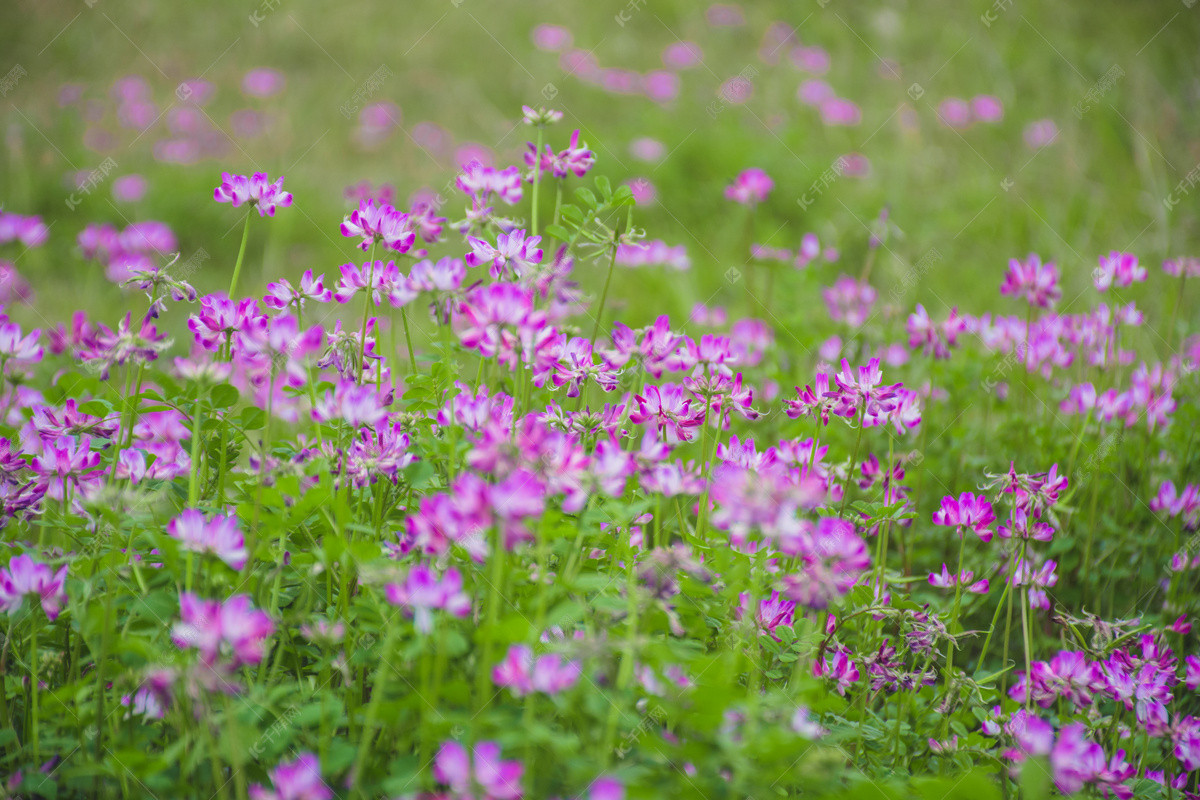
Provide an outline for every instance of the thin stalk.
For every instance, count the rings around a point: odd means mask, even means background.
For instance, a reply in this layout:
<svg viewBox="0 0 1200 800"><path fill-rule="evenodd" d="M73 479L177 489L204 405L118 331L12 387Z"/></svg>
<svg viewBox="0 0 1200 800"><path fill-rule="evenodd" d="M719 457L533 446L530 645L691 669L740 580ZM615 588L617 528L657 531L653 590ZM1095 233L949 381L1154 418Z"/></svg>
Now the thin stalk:
<svg viewBox="0 0 1200 800"><path fill-rule="evenodd" d="M618 222L613 234L612 249L610 264L608 272L602 293L599 307L594 322L593 330L590 339L594 344L599 331L614 269L619 241L622 230L622 223Z"/></svg>
<svg viewBox="0 0 1200 800"><path fill-rule="evenodd" d="M535 153L533 187L532 191L531 230L531 236L538 236L538 230L539 190L540 184L542 151L544 134L544 128L540 123L537 127L537 139Z"/></svg>
<svg viewBox="0 0 1200 800"><path fill-rule="evenodd" d="M237 259L228 294L230 300L235 300L235 294L248 241L248 237L251 214L248 209L246 216L242 238Z"/></svg>
<svg viewBox="0 0 1200 800"><path fill-rule="evenodd" d="M33 764L36 766L41 764L40 753L39 719L39 711L38 692L39 688L38 665L37 632L38 624L35 616L31 614L30 654L31 674L31 738L33 750Z"/></svg>
<svg viewBox="0 0 1200 800"><path fill-rule="evenodd" d="M370 254L369 269L369 275L367 283L360 337L360 351L358 385L362 385L366 358L366 331L370 312L373 307L373 299L374 291L373 280L375 265L374 257L377 243L373 241Z"/></svg>
<svg viewBox="0 0 1200 800"><path fill-rule="evenodd" d="M853 478L853 474L857 465L857 461L864 423L866 401L864 399L862 408L859 415L859 424L849 470L843 485L843 500L839 512L839 518L844 518L844 514L849 494L849 485Z"/></svg>

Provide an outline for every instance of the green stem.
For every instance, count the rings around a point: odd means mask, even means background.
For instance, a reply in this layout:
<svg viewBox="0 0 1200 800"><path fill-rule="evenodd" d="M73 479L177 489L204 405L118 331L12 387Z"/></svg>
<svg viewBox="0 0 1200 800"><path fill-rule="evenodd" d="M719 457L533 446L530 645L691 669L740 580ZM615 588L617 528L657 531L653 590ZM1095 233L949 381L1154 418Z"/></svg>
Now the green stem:
<svg viewBox="0 0 1200 800"><path fill-rule="evenodd" d="M409 374L416 372L417 368L414 352L412 345L409 324L407 316L407 309L405 307L401 309L401 317L403 325L409 362Z"/></svg>
<svg viewBox="0 0 1200 800"><path fill-rule="evenodd" d="M613 232L612 250L609 268L602 293L599 307L594 322L592 333L590 338L592 343L594 344L600 328L609 289L615 265L620 236L622 231L622 223L619 222Z"/></svg>
<svg viewBox="0 0 1200 800"><path fill-rule="evenodd" d="M373 307L373 297L374 291L373 280L375 265L374 257L377 243L373 241L370 253L369 270L369 275L367 283L360 337L360 364L357 384L361 385L366 362L366 331L370 312Z"/></svg>
<svg viewBox="0 0 1200 800"><path fill-rule="evenodd" d="M538 236L538 221L539 191L541 171L541 162L544 132L544 128L540 123L537 127L537 139L535 153L533 185L532 193L531 228L531 236Z"/></svg>
<svg viewBox="0 0 1200 800"><path fill-rule="evenodd" d="M31 676L31 739L33 750L33 763L35 767L41 765L40 752L39 719L39 710L38 693L39 689L37 635L38 624L35 616L31 614L30 656Z"/></svg>
<svg viewBox="0 0 1200 800"><path fill-rule="evenodd" d="M866 406L865 399L862 408L858 418L859 424L849 470L843 485L843 500L839 512L839 518L844 518L844 514L849 494L849 487L853 477L854 471L857 465L857 459L863 431Z"/></svg>
<svg viewBox="0 0 1200 800"><path fill-rule="evenodd" d="M361 741L350 776L351 786L356 789L360 796L365 796L361 789L362 772L375 737L375 721L386 691L386 686L390 668L388 660L394 650L397 630L396 625L389 625L388 631L380 658L373 678L371 699L367 709Z"/></svg>
<svg viewBox="0 0 1200 800"><path fill-rule="evenodd" d="M236 263L228 295L230 300L235 300L235 294L245 253L247 246L251 214L248 209L246 216L242 238Z"/></svg>

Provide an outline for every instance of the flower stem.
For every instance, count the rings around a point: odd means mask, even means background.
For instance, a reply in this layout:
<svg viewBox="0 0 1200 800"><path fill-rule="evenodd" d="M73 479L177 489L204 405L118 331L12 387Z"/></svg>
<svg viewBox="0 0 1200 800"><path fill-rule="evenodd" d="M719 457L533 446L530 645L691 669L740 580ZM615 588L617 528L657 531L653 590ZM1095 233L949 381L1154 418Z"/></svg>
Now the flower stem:
<svg viewBox="0 0 1200 800"><path fill-rule="evenodd" d="M373 296L374 292L373 281L375 262L374 258L376 245L373 241L371 249L369 265L369 275L366 288L366 292L360 337L360 351L358 384L362 385L366 358L366 331L370 312L373 306Z"/></svg>
<svg viewBox="0 0 1200 800"><path fill-rule="evenodd" d="M242 238L236 263L228 294L230 300L234 300L237 286L244 257L248 240L249 227L251 215L250 211L247 211Z"/></svg>
<svg viewBox="0 0 1200 800"><path fill-rule="evenodd" d="M417 368L414 352L412 345L409 324L407 316L407 309L405 307L401 309L401 317L404 330L407 350L409 361L409 374L416 372Z"/></svg>
<svg viewBox="0 0 1200 800"><path fill-rule="evenodd" d="M31 614L30 656L31 672L31 700L30 704L31 716L31 739L33 750L33 762L35 767L40 765L39 714L38 689L39 689L38 664L37 631L38 625L35 616Z"/></svg>
<svg viewBox="0 0 1200 800"><path fill-rule="evenodd" d="M541 153L543 144L544 130L543 126L539 124L537 128L537 140L535 152L533 184L531 206L531 236L538 236L539 191L541 171Z"/></svg>
<svg viewBox="0 0 1200 800"><path fill-rule="evenodd" d="M844 514L849 494L849 487L856 466L865 420L866 401L864 399L859 419L859 425L849 470L843 485L843 498L841 506L839 510L839 518L844 518Z"/></svg>
<svg viewBox="0 0 1200 800"><path fill-rule="evenodd" d="M594 343L599 332L609 289L615 265L620 236L622 231L622 223L618 222L613 234L612 249L610 264L608 272L602 293L600 303L595 320L590 340Z"/></svg>

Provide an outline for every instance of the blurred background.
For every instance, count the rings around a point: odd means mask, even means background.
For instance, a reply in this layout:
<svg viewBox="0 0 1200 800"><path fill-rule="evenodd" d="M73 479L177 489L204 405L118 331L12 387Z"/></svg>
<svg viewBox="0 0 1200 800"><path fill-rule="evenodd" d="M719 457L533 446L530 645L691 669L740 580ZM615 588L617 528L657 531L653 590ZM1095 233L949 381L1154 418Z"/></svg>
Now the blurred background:
<svg viewBox="0 0 1200 800"><path fill-rule="evenodd" d="M50 232L46 247L0 246L35 291L33 322L58 322L80 307L142 308L81 256L75 237L89 223L165 222L175 232L183 259L206 253L192 280L201 292L225 290L240 241L242 214L211 200L223 172L283 174L296 203L268 221L254 218L242 285L248 293L310 268L336 277L340 263L364 257L338 230L356 183L390 184L402 209L421 190L443 194L450 219L462 217L463 196L450 186L462 162L474 157L501 167L519 162L533 130L521 123L521 104L555 107L565 114L547 141L560 150L576 128L599 160L593 173L635 184L640 200L634 221L654 239L685 247L691 269L654 268L619 273L612 306L633 324L659 313L686 314L695 302L734 303L742 291L723 277L729 268L745 269L751 242L795 254L805 233L816 233L823 253L801 270L788 269L775 290L776 323L802 330L818 287L863 271L871 231L885 238L869 274L880 295L905 312L916 302L980 313L994 303L1007 259L1035 251L1064 270L1063 311L1086 289L1098 255L1115 249L1136 252L1153 272L1166 256L1195 254L1200 147L1200 8L1188 2L756 2L743 5L636 1L320 3L303 0L184 3L7 0L0 8L0 109L6 154L0 166L0 202L10 212L41 215ZM753 215L724 198L724 188L747 167L763 168L776 182L771 197ZM1159 315L1166 304L1150 283L1127 292ZM604 271L582 263L575 268L584 289L596 293Z"/></svg>

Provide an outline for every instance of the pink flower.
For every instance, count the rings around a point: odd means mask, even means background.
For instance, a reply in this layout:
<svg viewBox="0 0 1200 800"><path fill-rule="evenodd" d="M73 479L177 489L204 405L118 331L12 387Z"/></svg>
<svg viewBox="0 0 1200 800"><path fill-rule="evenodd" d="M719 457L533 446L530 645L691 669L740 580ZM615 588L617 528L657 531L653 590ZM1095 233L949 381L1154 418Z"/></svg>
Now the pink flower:
<svg viewBox="0 0 1200 800"><path fill-rule="evenodd" d="M211 667L216 664L220 656L225 655L231 658L231 667L257 664L263 659L265 639L274 631L274 625L267 613L253 609L251 598L247 595L235 595L223 603L218 600L205 600L194 594L185 592L180 599L181 622L175 625L172 635L177 647L198 649L204 663Z"/></svg>
<svg viewBox="0 0 1200 800"><path fill-rule="evenodd" d="M1086 738L1087 729L1083 723L1076 722L1069 725L1061 730L1050 754L1050 761L1056 786L1062 792L1072 794L1081 790L1085 784L1092 781L1105 767L1103 749Z"/></svg>
<svg viewBox="0 0 1200 800"><path fill-rule="evenodd" d="M1177 277L1200 277L1200 259L1189 257L1181 257L1177 258L1164 260L1162 264L1162 269L1166 274Z"/></svg>
<svg viewBox="0 0 1200 800"><path fill-rule="evenodd" d="M1099 266L1092 274L1094 284L1097 291L1104 292L1112 285L1122 288L1130 286L1136 282L1144 282L1147 277L1147 270L1140 265L1136 256L1128 253L1113 251L1106 256L1099 257Z"/></svg>
<svg viewBox="0 0 1200 800"><path fill-rule="evenodd" d="M497 244L493 245L476 237L467 237L473 252L467 254L465 260L468 266L479 267L491 261L490 273L493 278L507 279L510 270L515 278L519 278L528 273L543 260L543 251L536 247L541 240L541 236L532 236L527 239L525 229L518 229L507 234L502 233L497 236Z"/></svg>
<svg viewBox="0 0 1200 800"><path fill-rule="evenodd" d="M1042 119L1033 122L1026 126L1023 133L1024 140L1028 148L1032 150L1038 150L1051 144L1056 140L1059 133L1057 125L1051 119Z"/></svg>
<svg viewBox="0 0 1200 800"><path fill-rule="evenodd" d="M791 627L794 623L794 614L796 603L781 598L778 591L773 591L770 597L759 601L756 622L760 632L765 632L777 641L781 641L775 634L775 629L781 625ZM739 596L739 604L736 610L736 615L738 619L742 618L749 603L749 595L743 591Z"/></svg>
<svg viewBox="0 0 1200 800"><path fill-rule="evenodd" d="M261 216L274 216L276 207L289 207L293 201L293 194L283 191L284 176L280 176L274 183L270 182L267 174L259 172L249 176L222 173L222 183L214 191L214 199L218 202L230 202L236 208L246 203L257 209Z"/></svg>
<svg viewBox="0 0 1200 800"><path fill-rule="evenodd" d="M821 662L814 664L813 671L814 675L820 677L824 676L835 681L838 694L844 696L848 688L860 678L859 670L851 659L848 651L840 649L829 655L823 656Z"/></svg>
<svg viewBox="0 0 1200 800"><path fill-rule="evenodd" d="M579 397L582 385L590 378L606 392L614 391L619 384L618 376L621 371L613 369L603 362L597 364L593 362L592 343L588 338L576 337L571 339L556 366L552 381L556 388L568 386L567 397Z"/></svg>
<svg viewBox="0 0 1200 800"><path fill-rule="evenodd" d="M42 346L38 343L41 333L41 329L35 329L24 335L20 327L17 323L5 322L0 327L0 360L29 363L41 361L44 353Z"/></svg>
<svg viewBox="0 0 1200 800"><path fill-rule="evenodd" d="M361 202L359 207L346 217L340 227L343 237L362 237L358 246L365 252L374 244L381 242L388 248L401 253L409 252L415 241L415 234L411 228L409 215L398 211L390 205L382 203L376 205L374 201L369 199Z"/></svg>
<svg viewBox="0 0 1200 800"><path fill-rule="evenodd" d="M961 534L961 528L970 528L985 542L989 542L993 534L991 526L995 519L992 505L982 494L978 496L970 492L965 492L957 499L952 496L943 497L941 508L933 513L933 522L937 525L958 527Z"/></svg>
<svg viewBox="0 0 1200 800"><path fill-rule="evenodd" d="M625 788L623 783L618 779L608 776L600 776L593 780L589 788L589 800L625 800Z"/></svg>
<svg viewBox="0 0 1200 800"><path fill-rule="evenodd" d="M294 287L285 279L267 285L268 294L262 299L265 305L282 313L292 307L298 312L302 310L306 300L324 303L330 302L333 297L332 291L323 285L324 274L314 277L311 268L303 274L298 288Z"/></svg>
<svg viewBox="0 0 1200 800"><path fill-rule="evenodd" d="M30 466L38 476L38 484L45 488L46 495L62 501L68 488L74 497L103 479L100 469L101 454L91 452L91 437L60 436L51 441L44 441L42 453L33 459Z"/></svg>
<svg viewBox="0 0 1200 800"><path fill-rule="evenodd" d="M247 554L236 514L216 514L210 520L198 509L186 509L168 524L167 531L170 536L180 541L183 550L201 553L211 553L235 570L242 570L247 560Z"/></svg>
<svg viewBox="0 0 1200 800"><path fill-rule="evenodd" d="M823 123L828 126L855 126L861 123L862 116L861 111L857 104L847 99L836 97L832 97L820 103L820 112Z"/></svg>
<svg viewBox="0 0 1200 800"><path fill-rule="evenodd" d="M36 595L48 619L54 621L58 617L62 607L67 601L65 582L68 568L65 564L56 572L48 566L35 561L28 555L21 555L11 559L6 568L0 568L0 608L10 614L20 608L26 595Z"/></svg>
<svg viewBox="0 0 1200 800"><path fill-rule="evenodd" d="M741 172L732 184L725 189L725 198L743 205L752 206L766 201L769 194L774 187L774 182L763 170L756 168L750 168Z"/></svg>
<svg viewBox="0 0 1200 800"><path fill-rule="evenodd" d="M930 573L928 580L930 585L940 588L950 589L960 584L964 584L965 591L977 594L987 594L989 586L989 582L986 578L972 584L974 573L968 570L964 570L957 576L950 574L947 565L943 563L941 573Z"/></svg>
<svg viewBox="0 0 1200 800"><path fill-rule="evenodd" d="M477 791L482 793L482 800L516 800L522 796L521 781L523 766L517 761L500 761L500 745L491 741L481 741L475 745L472 758L463 746L453 741L446 741L441 747L434 760L434 774L437 781L448 786L457 796L481 798Z"/></svg>
<svg viewBox="0 0 1200 800"><path fill-rule="evenodd" d="M703 423L706 414L702 407L692 410L692 399L685 396L682 387L676 384L665 384L661 386L649 385L644 390L644 395L634 395L639 408L630 414L630 421L637 424L652 423L660 434L664 434L667 442L673 444L690 441L696 436L694 429Z"/></svg>
<svg viewBox="0 0 1200 800"><path fill-rule="evenodd" d="M534 659L531 648L524 645L513 645L509 650L504 660L493 669L493 681L497 686L509 689L517 698L536 691L548 694L556 694L575 685L581 673L581 664L577 661L565 661L559 654L547 654Z"/></svg>
<svg viewBox="0 0 1200 800"><path fill-rule="evenodd" d="M274 790L269 790L259 785L252 785L249 790L249 795L252 800L331 800L334 796L332 789L322 780L319 760L315 754L302 751L294 761L282 763L270 772Z"/></svg>
<svg viewBox="0 0 1200 800"><path fill-rule="evenodd" d="M1049 307L1062 298L1062 291L1059 285L1059 271L1052 261L1043 264L1038 254L1030 254L1024 262L1012 258L1009 263L1009 269L1000 288L1001 295L1010 295L1023 296L1032 306Z"/></svg>
<svg viewBox="0 0 1200 800"><path fill-rule="evenodd" d="M386 586L386 597L391 604L409 609L414 613L416 629L426 635L432 630L434 609L440 609L460 618L470 614L470 598L462 589L462 578L457 569L449 568L440 579L431 568L418 563L410 572L402 584L391 583Z"/></svg>
<svg viewBox="0 0 1200 800"><path fill-rule="evenodd" d="M1002 120L1004 111L1002 102L997 98L991 95L977 95L970 100L971 113L975 120L985 123L997 123Z"/></svg>

